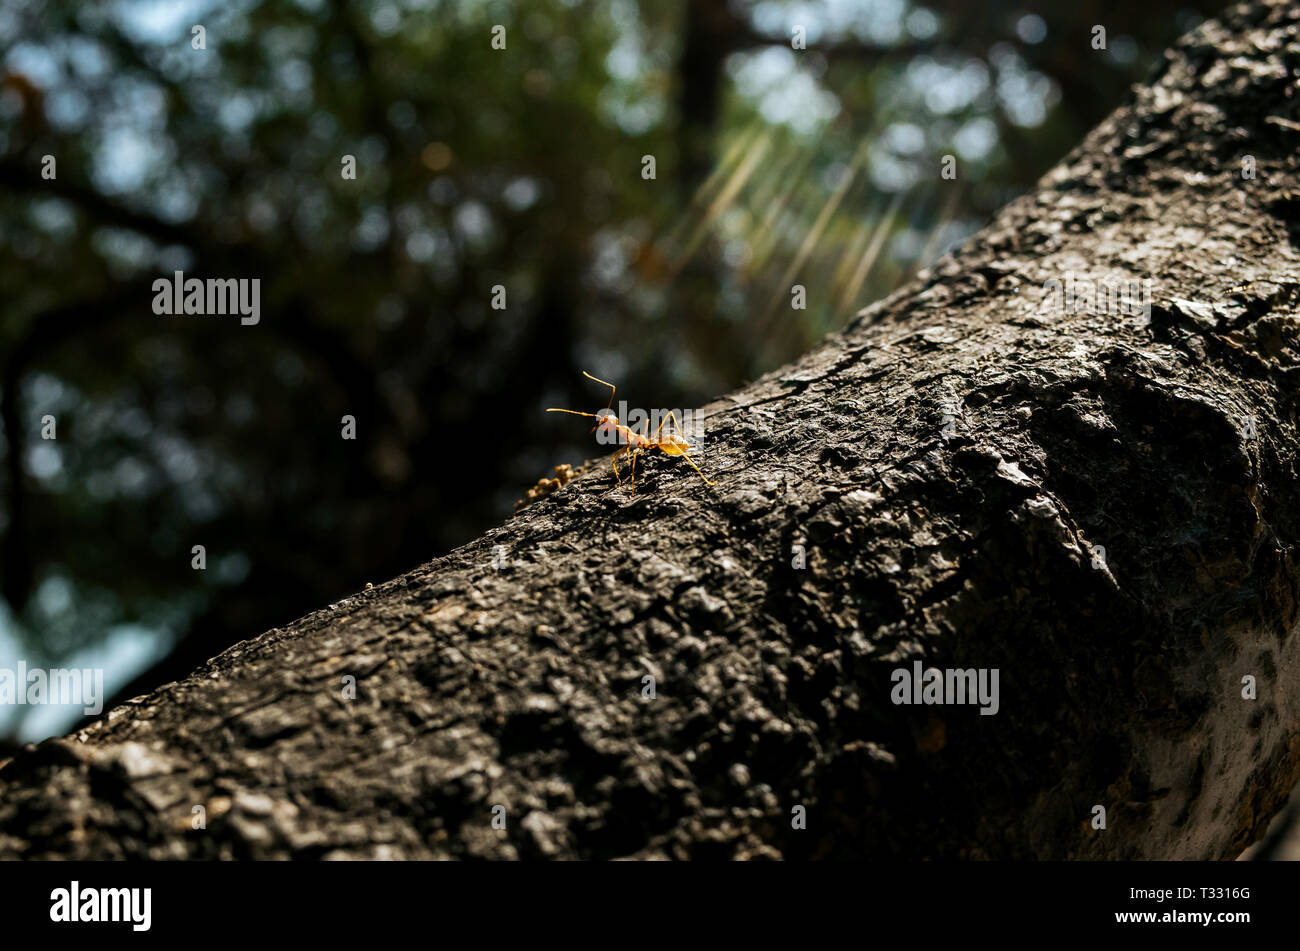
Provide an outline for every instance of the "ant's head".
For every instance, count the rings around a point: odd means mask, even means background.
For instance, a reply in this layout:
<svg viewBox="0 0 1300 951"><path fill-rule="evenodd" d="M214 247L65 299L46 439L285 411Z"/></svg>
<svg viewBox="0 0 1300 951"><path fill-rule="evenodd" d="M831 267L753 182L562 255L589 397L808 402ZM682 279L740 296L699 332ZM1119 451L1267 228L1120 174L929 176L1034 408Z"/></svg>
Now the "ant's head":
<svg viewBox="0 0 1300 951"><path fill-rule="evenodd" d="M610 409L606 409L596 414L597 423L592 432L598 431L605 435L617 435L618 431L618 419L616 414Z"/></svg>

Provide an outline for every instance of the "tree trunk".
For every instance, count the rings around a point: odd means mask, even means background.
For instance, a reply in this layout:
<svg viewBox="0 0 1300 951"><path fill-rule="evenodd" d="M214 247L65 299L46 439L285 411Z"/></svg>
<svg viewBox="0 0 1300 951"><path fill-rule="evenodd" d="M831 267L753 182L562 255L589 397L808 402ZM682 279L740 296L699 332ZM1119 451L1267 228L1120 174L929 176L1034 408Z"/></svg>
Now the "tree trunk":
<svg viewBox="0 0 1300 951"><path fill-rule="evenodd" d="M0 855L29 857L700 857L1233 858L1260 836L1300 775L1297 437L1300 166L1300 9L1274 0L1240 7L1181 41L1149 84L981 234L800 360L705 408L704 482L681 460L659 454L640 465L633 497L601 461L486 536L398 579L231 648L184 680L121 706L84 732L19 752L0 772ZM899 704L894 672L927 667L999 672L997 704ZM1135 300L1109 290L1149 279L1150 313L1131 313ZM1064 301L1051 281L1100 295ZM356 700L344 699L343 677L356 677Z"/></svg>

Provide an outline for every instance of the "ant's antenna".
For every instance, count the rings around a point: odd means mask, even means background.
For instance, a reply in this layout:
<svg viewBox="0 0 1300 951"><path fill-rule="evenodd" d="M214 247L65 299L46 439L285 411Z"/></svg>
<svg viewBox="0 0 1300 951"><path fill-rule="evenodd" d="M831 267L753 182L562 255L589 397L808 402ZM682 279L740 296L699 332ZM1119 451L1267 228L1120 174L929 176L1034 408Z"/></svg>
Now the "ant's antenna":
<svg viewBox="0 0 1300 951"><path fill-rule="evenodd" d="M615 397L616 389L614 385L591 375L584 370L582 373L589 379L611 388L611 395L609 403L606 408L606 410L611 409Z"/></svg>

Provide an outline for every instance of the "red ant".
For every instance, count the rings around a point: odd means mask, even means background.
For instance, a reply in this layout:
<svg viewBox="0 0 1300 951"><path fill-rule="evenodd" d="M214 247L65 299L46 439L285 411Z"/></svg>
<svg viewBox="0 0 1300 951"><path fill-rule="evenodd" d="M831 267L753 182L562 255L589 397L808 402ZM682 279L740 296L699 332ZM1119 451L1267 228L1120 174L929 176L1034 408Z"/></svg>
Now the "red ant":
<svg viewBox="0 0 1300 951"><path fill-rule="evenodd" d="M688 454L691 447L680 434L680 425L672 411L667 414L653 437L648 435L649 419L644 422L644 432L638 433L619 422L617 416L612 410L616 389L614 385L582 371L584 376L611 389L610 403L600 414L586 413L558 408L548 408L546 412L561 412L597 419L597 424L591 432L599 431L603 434L613 436L623 443L622 448L613 456L612 463L618 485L623 484L616 462L621 455L628 454L631 458L631 494L635 495L635 471L637 456L656 448L671 456L683 457L709 486L717 484L707 478ZM666 435L661 435L664 425L670 417L673 421L675 430Z"/></svg>

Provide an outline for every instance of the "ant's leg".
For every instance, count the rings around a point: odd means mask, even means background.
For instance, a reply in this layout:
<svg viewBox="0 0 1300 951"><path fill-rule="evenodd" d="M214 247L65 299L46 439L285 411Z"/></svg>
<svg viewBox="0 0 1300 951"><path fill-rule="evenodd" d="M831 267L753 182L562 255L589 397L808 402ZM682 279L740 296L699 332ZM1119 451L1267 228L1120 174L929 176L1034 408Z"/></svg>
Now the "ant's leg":
<svg viewBox="0 0 1300 951"><path fill-rule="evenodd" d="M683 452L681 455L695 470L708 485L712 486L717 484L716 482L708 479L691 458L688 453Z"/></svg>
<svg viewBox="0 0 1300 951"><path fill-rule="evenodd" d="M695 470L708 485L716 485L716 482L708 479L699 468L690 456L688 452L683 451L680 454ZM679 423L671 410L667 416L673 418L675 431L684 438L685 434L682 431ZM663 426L667 421L667 417L661 423L659 428L662 430ZM656 441L658 441L658 432L656 435Z"/></svg>
<svg viewBox="0 0 1300 951"><path fill-rule="evenodd" d="M634 496L635 488L635 477L634 479L636 461L638 456L646 450L638 448L632 451L633 468L632 489L632 493ZM650 421L648 418L643 422L641 435L648 440L649 426Z"/></svg>
<svg viewBox="0 0 1300 951"><path fill-rule="evenodd" d="M614 454L611 460L616 478L617 485L621 486L621 477L618 470L617 463L617 459L624 453L628 451L625 447Z"/></svg>
<svg viewBox="0 0 1300 951"><path fill-rule="evenodd" d="M663 427L667 421L667 417L664 417L661 421L659 426L655 432L654 441L658 443ZM673 416L675 429L677 426L677 422L675 417L670 410L669 416Z"/></svg>
<svg viewBox="0 0 1300 951"><path fill-rule="evenodd" d="M659 427L655 435L654 441L658 442L662 429L670 417L673 421L674 425L674 430L684 441L686 436L681 425L677 419L674 412L670 410L668 414L662 419Z"/></svg>

